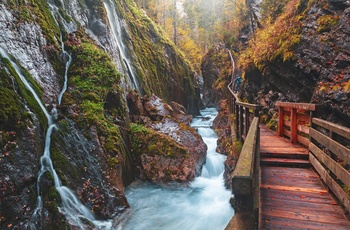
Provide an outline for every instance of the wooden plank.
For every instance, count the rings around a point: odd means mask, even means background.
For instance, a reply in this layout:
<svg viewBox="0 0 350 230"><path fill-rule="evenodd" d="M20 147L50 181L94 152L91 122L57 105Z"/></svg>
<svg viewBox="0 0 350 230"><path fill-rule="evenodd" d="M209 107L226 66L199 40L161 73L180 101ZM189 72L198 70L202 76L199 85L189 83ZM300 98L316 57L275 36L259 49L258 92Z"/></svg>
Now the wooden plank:
<svg viewBox="0 0 350 230"><path fill-rule="evenodd" d="M289 120L284 120L283 125L289 127L291 126L291 121Z"/></svg>
<svg viewBox="0 0 350 230"><path fill-rule="evenodd" d="M286 191L297 191L308 192L323 193L327 193L327 191L326 189L316 188L311 188L295 187L291 186L275 185L262 184L261 187L261 188L272 189Z"/></svg>
<svg viewBox="0 0 350 230"><path fill-rule="evenodd" d="M296 159L274 158L264 158L262 159L261 160L261 164L268 165L288 166L297 167L310 167L311 165L309 160Z"/></svg>
<svg viewBox="0 0 350 230"><path fill-rule="evenodd" d="M316 118L313 118L312 121L315 124L325 128L342 136L346 138L350 139L350 128L345 127L331 122Z"/></svg>
<svg viewBox="0 0 350 230"><path fill-rule="evenodd" d="M298 124L301 124L305 126L306 124L310 124L311 122L310 116L309 112L308 112L304 114L300 113L300 111L298 111Z"/></svg>
<svg viewBox="0 0 350 230"><path fill-rule="evenodd" d="M337 142L326 136L316 130L312 128L310 130L310 137L315 139L317 142L321 143L324 147L328 149L333 153L335 154L343 160L348 164L350 164L350 149L347 148Z"/></svg>
<svg viewBox="0 0 350 230"><path fill-rule="evenodd" d="M236 104L243 107L254 110L259 110L263 107L257 104L251 104L237 101Z"/></svg>
<svg viewBox="0 0 350 230"><path fill-rule="evenodd" d="M290 138L291 136L291 132L289 130L285 129L284 128L283 134L284 132L284 135Z"/></svg>
<svg viewBox="0 0 350 230"><path fill-rule="evenodd" d="M291 212L296 214L300 214L304 216L314 216L318 218L326 216L327 218L327 222L340 221L342 220L345 221L342 211L339 206L328 204L322 204L302 202L294 201L294 202L283 200L273 200L273 202L268 202L264 199L264 209L269 210L271 215L277 215L281 212ZM285 205L287 201L287 205ZM267 214L267 212L264 213Z"/></svg>
<svg viewBox="0 0 350 230"><path fill-rule="evenodd" d="M336 213L322 215L319 210L314 210L314 212L303 212L301 209L300 211L296 208L291 209L285 208L284 209L285 205L280 206L280 210L278 207L274 206L267 206L266 209L264 204L262 211L265 215L268 215L277 217L292 218L296 220L297 221L302 220L307 221L305 220L313 221L321 223L329 223L340 222L347 223L344 217L339 213L334 212ZM337 214L339 215L334 215Z"/></svg>
<svg viewBox="0 0 350 230"><path fill-rule="evenodd" d="M308 134L309 134L310 127L303 125L298 124L297 126L297 130L303 133Z"/></svg>
<svg viewBox="0 0 350 230"><path fill-rule="evenodd" d="M292 191L287 193L269 189L261 189L261 194L264 198L265 199L269 199L273 200L278 199L285 200L298 201L302 200L305 202L323 204L329 204L334 205L334 200L329 198L329 194L325 193L321 193L321 194L317 193L313 193L297 191L293 192Z"/></svg>
<svg viewBox="0 0 350 230"><path fill-rule="evenodd" d="M316 110L316 104L306 103L295 103L285 102L277 101L276 104L276 106L281 107L286 107L298 109L314 111Z"/></svg>
<svg viewBox="0 0 350 230"><path fill-rule="evenodd" d="M350 211L350 199L349 197L344 191L328 173L326 170L315 157L311 154L310 153L309 157L312 164L323 180L327 185L333 192L338 199L346 209L349 213Z"/></svg>
<svg viewBox="0 0 350 230"><path fill-rule="evenodd" d="M307 138L299 135L297 135L297 142L302 144L306 146L308 146L310 142L311 141Z"/></svg>
<svg viewBox="0 0 350 230"><path fill-rule="evenodd" d="M332 223L322 223L309 220L300 220L296 221L294 218L290 217L280 217L264 215L264 213L261 217L261 224L259 229L277 229L298 230L328 230L332 229L343 230L347 230L349 229L349 225L343 222L341 223L334 222Z"/></svg>
<svg viewBox="0 0 350 230"><path fill-rule="evenodd" d="M338 179L340 179L346 186L350 188L350 172L349 172L346 170L329 156L326 154L315 145L312 143L310 143L309 148L310 151L316 156L318 160L322 163L336 175Z"/></svg>
<svg viewBox="0 0 350 230"><path fill-rule="evenodd" d="M316 172L310 169L304 168L277 167L273 166L261 166L260 181L260 191L259 220L259 229L350 229L350 223L345 217L342 209L332 197L326 188L322 186L320 179ZM269 161L265 156L278 156L280 161L290 161L283 158L281 152L289 154L309 156L308 149L293 144L280 137L264 136L270 132L261 132L261 140L260 153L262 162Z"/></svg>
<svg viewBox="0 0 350 230"><path fill-rule="evenodd" d="M299 146L292 145L288 146L280 146L282 145L273 146L263 145L265 146L261 146L261 148L260 152L266 152L271 151L271 153L276 152L287 152L294 153L299 152L306 153L308 152L307 149L303 148Z"/></svg>

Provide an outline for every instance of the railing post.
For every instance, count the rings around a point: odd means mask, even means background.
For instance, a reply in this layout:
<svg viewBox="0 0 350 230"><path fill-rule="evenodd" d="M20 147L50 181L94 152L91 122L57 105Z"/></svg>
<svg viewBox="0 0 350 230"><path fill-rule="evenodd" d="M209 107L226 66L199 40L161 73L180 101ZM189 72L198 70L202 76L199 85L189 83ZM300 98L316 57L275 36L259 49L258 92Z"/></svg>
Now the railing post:
<svg viewBox="0 0 350 230"><path fill-rule="evenodd" d="M232 99L232 111L231 112L235 114L236 114L235 108L236 106L236 98L231 95Z"/></svg>
<svg viewBox="0 0 350 230"><path fill-rule="evenodd" d="M296 108L292 108L291 111L291 138L290 136L291 143L295 144L297 141L297 110Z"/></svg>
<svg viewBox="0 0 350 230"><path fill-rule="evenodd" d="M245 123L244 121L245 125L245 134L246 136L249 130L250 124L249 115L250 117L250 112L248 108L245 108Z"/></svg>
<svg viewBox="0 0 350 230"><path fill-rule="evenodd" d="M283 134L284 118L284 111L283 107L279 106L278 108L279 116L278 134L279 136L283 136L285 134Z"/></svg>
<svg viewBox="0 0 350 230"><path fill-rule="evenodd" d="M236 133L236 137L239 141L240 140L239 135L239 107L236 103L235 105L235 113L236 117L235 115L236 119L235 118L236 122L236 129L235 127Z"/></svg>
<svg viewBox="0 0 350 230"><path fill-rule="evenodd" d="M243 108L244 110L243 106L239 106L239 139L242 143L243 141L243 127L244 129L243 124L244 126L243 119Z"/></svg>

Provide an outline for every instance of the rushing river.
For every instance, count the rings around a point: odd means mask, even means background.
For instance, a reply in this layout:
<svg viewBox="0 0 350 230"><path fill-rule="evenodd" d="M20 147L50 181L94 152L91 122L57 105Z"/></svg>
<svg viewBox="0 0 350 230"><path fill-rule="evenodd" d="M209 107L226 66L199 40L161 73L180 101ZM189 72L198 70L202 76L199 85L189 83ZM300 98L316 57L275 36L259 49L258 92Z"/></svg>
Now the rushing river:
<svg viewBox="0 0 350 230"><path fill-rule="evenodd" d="M199 133L208 147L206 164L203 167L202 174L187 186L175 187L171 186L167 187L139 181L135 182L127 188L126 193L127 198L131 206L131 215L126 221L118 226L118 229L126 230L133 229L144 230L148 229L157 230L199 230L203 229L210 230L223 230L228 223L234 212L229 202L231 192L224 187L223 173L225 156L219 154L215 151L217 138L211 127L213 120L217 115L217 111L211 107L201 111L201 116L193 119L192 126L198 128Z"/></svg>

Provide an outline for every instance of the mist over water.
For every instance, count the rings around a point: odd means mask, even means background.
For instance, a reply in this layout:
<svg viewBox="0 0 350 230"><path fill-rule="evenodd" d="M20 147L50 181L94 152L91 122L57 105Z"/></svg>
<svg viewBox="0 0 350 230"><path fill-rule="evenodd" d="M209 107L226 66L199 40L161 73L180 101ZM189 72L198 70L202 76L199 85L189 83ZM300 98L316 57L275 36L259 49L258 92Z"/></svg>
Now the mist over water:
<svg viewBox="0 0 350 230"><path fill-rule="evenodd" d="M231 192L224 187L223 173L224 169L224 161L226 157L215 152L217 138L215 133L210 127L217 114L216 110L211 107L201 111L201 117L194 118L191 125L197 128L200 135L208 146L207 157L206 163L203 167L202 174L187 186L162 186L140 181L134 182L131 186L126 189L126 195L132 209L130 217L123 223L119 225L117 229L129 230L134 229L143 230L147 229L162 230L187 230L203 229L212 230L223 230L226 226L234 213L229 201Z"/></svg>

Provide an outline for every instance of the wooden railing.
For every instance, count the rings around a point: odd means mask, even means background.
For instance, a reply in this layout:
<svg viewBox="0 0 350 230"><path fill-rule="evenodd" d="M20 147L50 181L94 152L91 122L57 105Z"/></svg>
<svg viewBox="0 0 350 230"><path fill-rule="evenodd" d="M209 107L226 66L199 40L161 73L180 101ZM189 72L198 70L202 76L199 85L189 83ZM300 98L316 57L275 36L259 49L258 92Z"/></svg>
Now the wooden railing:
<svg viewBox="0 0 350 230"><path fill-rule="evenodd" d="M254 117L242 149L234 171L231 176L232 182L232 192L234 196L231 201L231 203L235 211L235 214L225 229L227 230L236 229L242 229L241 227L237 227L240 223L245 222L251 226L249 229L256 229L258 221L259 201L260 194L259 181L260 153L260 138L259 119L258 117Z"/></svg>
<svg viewBox="0 0 350 230"><path fill-rule="evenodd" d="M228 87L230 94L229 101L228 106L229 104L229 110L231 114L235 114L235 129L236 139L237 139L243 142L245 139L249 130L250 124L253 118L254 117L258 117L259 115L259 111L260 111L262 107L260 105L241 102L238 101L238 99L234 93L231 88L232 86L232 81L228 86Z"/></svg>
<svg viewBox="0 0 350 230"><path fill-rule="evenodd" d="M232 186L231 186L234 197L231 201L231 203L235 211L235 214L226 228L226 230L235 229L243 229L239 225L243 223L250 224L251 229L255 229L258 221L259 199L259 178L260 156L260 140L259 117L259 111L262 107L258 105L239 102L238 99L231 89L229 84L228 88L230 92L229 107L231 114L235 114L235 129L236 139L244 142L241 152L234 171L231 176Z"/></svg>
<svg viewBox="0 0 350 230"><path fill-rule="evenodd" d="M278 106L279 116L278 128L277 132L279 136L285 136L289 137L292 143L300 143L308 147L309 139L309 129L313 115L313 113L316 109L318 105L306 103L297 103L281 102L277 101L276 104L277 108Z"/></svg>
<svg viewBox="0 0 350 230"><path fill-rule="evenodd" d="M310 151L309 158L312 164L322 179L332 191L348 212L350 212L350 174L349 170L350 166L350 128L338 125L321 119L313 118L312 121L312 127L310 130L310 140L309 149Z"/></svg>

